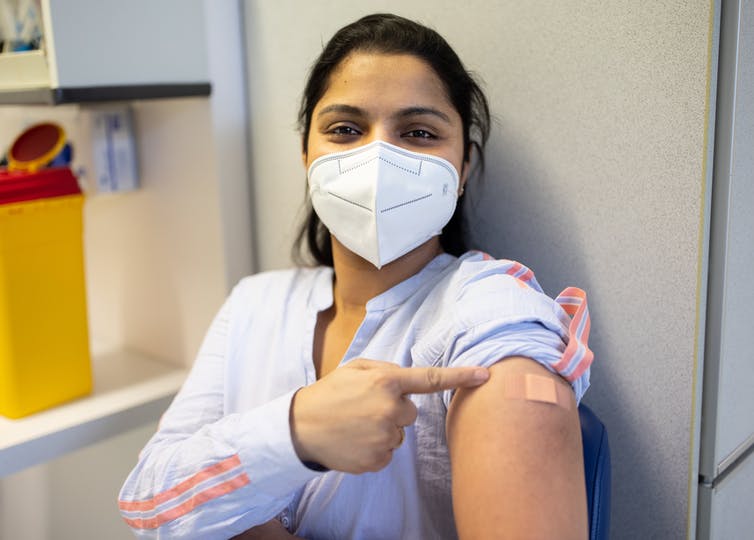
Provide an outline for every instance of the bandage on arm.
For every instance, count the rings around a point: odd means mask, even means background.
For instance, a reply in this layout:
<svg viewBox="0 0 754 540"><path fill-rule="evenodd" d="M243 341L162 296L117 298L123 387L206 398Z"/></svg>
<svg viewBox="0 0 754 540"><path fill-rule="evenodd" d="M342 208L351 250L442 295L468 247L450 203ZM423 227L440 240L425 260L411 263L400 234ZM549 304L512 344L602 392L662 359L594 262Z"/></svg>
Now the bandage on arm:
<svg viewBox="0 0 754 540"><path fill-rule="evenodd" d="M571 389L549 377L530 373L510 373L504 375L501 382L503 387L502 394L503 399L524 400L553 404L569 410L573 409L575 403Z"/></svg>

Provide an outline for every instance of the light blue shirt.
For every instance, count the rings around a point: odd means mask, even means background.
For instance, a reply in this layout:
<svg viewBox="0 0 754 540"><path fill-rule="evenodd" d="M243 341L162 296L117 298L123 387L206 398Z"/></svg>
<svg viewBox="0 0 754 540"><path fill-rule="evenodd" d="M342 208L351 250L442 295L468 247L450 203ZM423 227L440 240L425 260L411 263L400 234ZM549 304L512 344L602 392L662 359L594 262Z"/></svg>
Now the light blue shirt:
<svg viewBox="0 0 754 540"><path fill-rule="evenodd" d="M380 472L355 475L336 471L316 472L304 466L295 454L289 428L289 405L296 390L317 380L312 358L316 314L332 305L332 269L323 267L264 273L246 278L236 286L210 328L186 383L160 422L160 428L141 453L139 461L120 492L120 509L138 537L225 539L276 517L292 532L309 540L342 539L457 538L451 504L449 455L445 435L445 419L452 392L410 396L420 412L414 425L406 428L406 442L394 451L392 462ZM367 302L365 317L340 365L359 358L389 361L401 366L488 366L508 356L528 356L570 380L578 401L589 385L588 313L582 291L572 288L556 301L544 295L530 270L517 262L493 260L481 252L470 252L459 258L442 253L415 275Z"/></svg>

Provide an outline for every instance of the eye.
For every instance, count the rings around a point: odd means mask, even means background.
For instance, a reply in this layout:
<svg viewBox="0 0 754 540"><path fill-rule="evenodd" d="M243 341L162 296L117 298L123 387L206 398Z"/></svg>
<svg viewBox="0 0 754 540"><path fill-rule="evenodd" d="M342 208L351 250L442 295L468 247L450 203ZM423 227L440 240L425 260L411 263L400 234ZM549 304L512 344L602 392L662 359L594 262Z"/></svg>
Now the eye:
<svg viewBox="0 0 754 540"><path fill-rule="evenodd" d="M359 135L360 133L357 129L352 126L348 125L338 125L329 129L328 133L332 135L344 137L351 136Z"/></svg>
<svg viewBox="0 0 754 540"><path fill-rule="evenodd" d="M422 129L417 129L406 132L401 136L405 137L423 139L429 140L438 138L434 134L426 130Z"/></svg>

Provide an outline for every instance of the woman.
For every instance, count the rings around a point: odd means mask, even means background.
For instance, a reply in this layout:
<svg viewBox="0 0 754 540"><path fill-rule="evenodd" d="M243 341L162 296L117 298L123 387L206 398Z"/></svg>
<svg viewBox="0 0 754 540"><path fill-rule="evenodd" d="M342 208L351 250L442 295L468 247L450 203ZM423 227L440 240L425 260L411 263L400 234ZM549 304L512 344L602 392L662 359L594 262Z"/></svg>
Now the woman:
<svg viewBox="0 0 754 540"><path fill-rule="evenodd" d="M579 424L575 404L587 387L591 354L585 343L589 322L582 291L572 289L556 302L543 294L530 270L515 262L494 260L479 252L464 252L460 198L469 179L473 149L480 163L490 121L485 97L443 38L430 29L395 15L372 15L343 28L329 42L310 73L301 108L302 156L308 175L311 210L300 240L319 266L257 275L240 281L213 322L190 375L123 488L119 505L125 519L139 537L226 538L245 532L243 538L373 539L476 538L585 538L586 510Z"/></svg>

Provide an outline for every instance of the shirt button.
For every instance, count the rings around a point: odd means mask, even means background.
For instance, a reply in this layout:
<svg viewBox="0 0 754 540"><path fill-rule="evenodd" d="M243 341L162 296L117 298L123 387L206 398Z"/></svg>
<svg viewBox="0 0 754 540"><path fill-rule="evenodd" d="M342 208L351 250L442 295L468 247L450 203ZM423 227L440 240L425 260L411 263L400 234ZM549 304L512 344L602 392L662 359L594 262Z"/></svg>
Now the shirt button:
<svg viewBox="0 0 754 540"><path fill-rule="evenodd" d="M290 521L288 517L284 515L281 519L281 524L287 529L290 525Z"/></svg>

